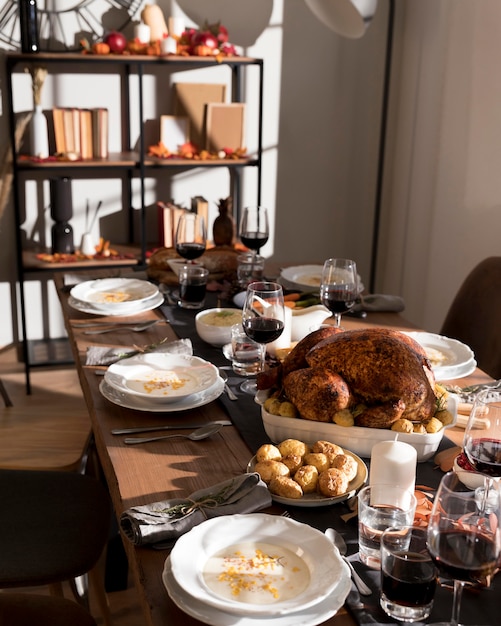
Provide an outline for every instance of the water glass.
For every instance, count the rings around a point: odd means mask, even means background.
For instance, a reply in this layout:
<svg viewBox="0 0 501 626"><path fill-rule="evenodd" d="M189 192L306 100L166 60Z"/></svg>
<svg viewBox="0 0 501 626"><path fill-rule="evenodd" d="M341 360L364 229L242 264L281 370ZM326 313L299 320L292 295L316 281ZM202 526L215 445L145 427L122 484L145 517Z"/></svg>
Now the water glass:
<svg viewBox="0 0 501 626"><path fill-rule="evenodd" d="M179 295L178 304L181 308L192 309L199 309L203 307L205 300L206 292L206 288L209 272L206 268L198 265L187 264L180 269L179 276Z"/></svg>
<svg viewBox="0 0 501 626"><path fill-rule="evenodd" d="M238 265L237 268L237 277L239 285L242 289L246 289L249 284L254 281L259 281L263 279L265 259L261 256L250 253L245 253L238 255L237 260Z"/></svg>
<svg viewBox="0 0 501 626"><path fill-rule="evenodd" d="M359 555L362 562L373 569L379 569L381 564L380 555L380 543L383 532L393 526L409 526L413 523L416 505L416 497L411 491L390 485L375 485L364 487L358 494L359 546Z"/></svg>
<svg viewBox="0 0 501 626"><path fill-rule="evenodd" d="M261 370L264 359L265 345L253 341L247 336L241 324L238 324L231 327L232 361L233 371L237 374L243 376L256 376Z"/></svg>
<svg viewBox="0 0 501 626"><path fill-rule="evenodd" d="M381 585L380 604L384 611L392 618L406 622L422 621L430 615L437 583L438 574L427 548L427 532L425 528L409 526L388 528L381 536Z"/></svg>

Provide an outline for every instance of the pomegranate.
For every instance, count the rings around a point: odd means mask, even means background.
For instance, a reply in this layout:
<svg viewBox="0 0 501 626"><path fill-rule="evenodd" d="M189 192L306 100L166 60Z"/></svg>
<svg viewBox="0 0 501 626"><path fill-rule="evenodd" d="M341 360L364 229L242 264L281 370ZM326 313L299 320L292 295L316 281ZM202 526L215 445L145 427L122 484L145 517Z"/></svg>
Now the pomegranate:
<svg viewBox="0 0 501 626"><path fill-rule="evenodd" d="M111 31L105 36L104 41L110 48L111 52L116 53L120 53L124 51L127 45L127 41L125 36L121 33L116 31Z"/></svg>

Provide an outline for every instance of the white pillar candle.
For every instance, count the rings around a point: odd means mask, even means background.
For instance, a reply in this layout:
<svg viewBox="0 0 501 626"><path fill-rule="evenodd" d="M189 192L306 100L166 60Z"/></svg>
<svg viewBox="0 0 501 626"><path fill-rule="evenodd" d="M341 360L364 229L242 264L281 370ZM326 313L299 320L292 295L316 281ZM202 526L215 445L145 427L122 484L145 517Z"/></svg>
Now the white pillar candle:
<svg viewBox="0 0 501 626"><path fill-rule="evenodd" d="M415 483L417 460L417 453L414 447L409 444L398 441L383 441L374 445L371 451L371 456L369 480L369 485L390 485L404 489L413 492L415 488Z"/></svg>
<svg viewBox="0 0 501 626"><path fill-rule="evenodd" d="M169 36L160 40L161 54L177 54L177 41Z"/></svg>
<svg viewBox="0 0 501 626"><path fill-rule="evenodd" d="M137 40L141 43L146 44L150 43L151 34L151 30L149 26L143 23L140 23L134 27L134 35Z"/></svg>
<svg viewBox="0 0 501 626"><path fill-rule="evenodd" d="M183 18L179 17L169 17L168 22L168 35L173 36L180 37L184 31L185 27L184 26L184 22Z"/></svg>
<svg viewBox="0 0 501 626"><path fill-rule="evenodd" d="M272 356L276 356L276 351L279 349L289 348L291 344L292 311L289 307L285 307L284 312L284 328L280 336L273 342L266 344L266 349Z"/></svg>

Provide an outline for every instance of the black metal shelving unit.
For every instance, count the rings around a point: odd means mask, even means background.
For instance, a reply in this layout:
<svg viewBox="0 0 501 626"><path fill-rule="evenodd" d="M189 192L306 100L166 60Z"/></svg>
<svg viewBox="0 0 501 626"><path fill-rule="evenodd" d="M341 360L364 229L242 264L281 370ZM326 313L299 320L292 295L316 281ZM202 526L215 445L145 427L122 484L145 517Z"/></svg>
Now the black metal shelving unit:
<svg viewBox="0 0 501 626"><path fill-rule="evenodd" d="M27 394L31 393L30 368L66 362L60 339L29 340L27 330L25 281L30 277L50 279L51 273L59 271L83 271L92 269L122 267L144 267L147 251L145 212L145 179L147 175L159 175L164 170L180 171L192 168L227 168L230 174L232 197L238 220L241 200L241 175L245 167L257 167L256 204L261 202L262 138L263 114L263 60L247 57L227 57L221 58L172 56L158 57L127 55L96 55L77 53L40 53L36 54L8 53L5 58L8 85L7 98L13 161L13 195L15 215L19 305L18 339L25 368ZM159 70L174 71L214 67L220 65L228 66L231 71L231 101L243 103L243 69L255 66L259 73L258 108L258 142L256 154L251 157L228 160L192 161L180 158L164 160L147 156L145 143L143 78L150 71ZM122 138L123 152L112 154L106 160L91 160L70 162L22 160L16 150L16 112L14 108L14 75L37 66L45 67L56 73L73 73L77 74L108 73L119 74L121 78ZM130 242L140 240L135 260L115 262L79 264L49 264L31 263L23 247L23 203L21 187L27 179L45 179L57 176L76 176L80 178L108 178L107 174L123 175L124 210L128 217L128 231ZM140 132L137 152L131 149L131 98L137 98ZM134 232L132 197L132 182L136 177L140 182L140 219L139 232ZM130 77L134 75L138 77L138 93L131 93ZM45 350L41 349L43 342L54 343Z"/></svg>

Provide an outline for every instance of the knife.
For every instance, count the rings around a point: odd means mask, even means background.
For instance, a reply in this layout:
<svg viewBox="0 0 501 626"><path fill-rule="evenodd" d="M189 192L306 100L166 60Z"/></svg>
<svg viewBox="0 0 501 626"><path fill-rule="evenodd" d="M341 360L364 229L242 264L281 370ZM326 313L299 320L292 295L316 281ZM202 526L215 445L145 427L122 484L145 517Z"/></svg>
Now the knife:
<svg viewBox="0 0 501 626"><path fill-rule="evenodd" d="M119 429L114 429L110 431L114 435L129 434L167 430L190 429L199 428L208 424L184 424L182 425L169 425L159 426L143 427ZM233 423L229 420L217 420L210 423L219 424L222 426L229 426Z"/></svg>

